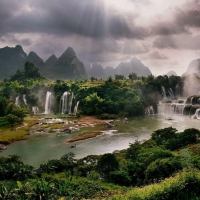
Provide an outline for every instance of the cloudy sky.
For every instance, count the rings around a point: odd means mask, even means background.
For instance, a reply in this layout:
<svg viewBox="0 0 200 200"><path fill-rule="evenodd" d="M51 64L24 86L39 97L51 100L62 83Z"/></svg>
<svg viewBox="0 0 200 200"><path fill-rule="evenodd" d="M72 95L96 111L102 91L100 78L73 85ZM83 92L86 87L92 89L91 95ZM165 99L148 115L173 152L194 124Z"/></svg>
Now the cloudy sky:
<svg viewBox="0 0 200 200"><path fill-rule="evenodd" d="M121 62L129 61L132 57L136 57L142 61L151 70L154 75L163 74L171 70L176 71L178 75L182 75L186 70L188 65L191 61L200 57L200 0L0 0L0 49L6 46L13 47L20 43L27 54L31 51L35 51L44 61L51 55L54 54L58 57L70 46L74 49L77 55L81 60L89 62L97 62L104 66L111 66L115 67Z"/></svg>

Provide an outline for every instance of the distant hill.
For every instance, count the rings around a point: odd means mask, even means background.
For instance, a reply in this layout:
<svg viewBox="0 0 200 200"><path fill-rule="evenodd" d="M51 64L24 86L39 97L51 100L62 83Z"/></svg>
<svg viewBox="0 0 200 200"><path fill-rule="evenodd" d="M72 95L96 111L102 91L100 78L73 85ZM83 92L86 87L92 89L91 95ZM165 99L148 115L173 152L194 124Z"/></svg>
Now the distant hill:
<svg viewBox="0 0 200 200"><path fill-rule="evenodd" d="M45 68L45 63L44 62L35 52L31 51L28 55L27 59L26 60L32 63L38 68L41 73L43 73L43 72Z"/></svg>
<svg viewBox="0 0 200 200"><path fill-rule="evenodd" d="M129 74L133 72L137 74L139 76L147 76L151 75L151 72L148 67L147 67L138 59L134 57L129 61L131 62L122 62L117 66L115 70L116 74L120 74L126 76L124 77L128 77Z"/></svg>
<svg viewBox="0 0 200 200"><path fill-rule="evenodd" d="M105 75L104 69L100 64L94 63L93 63L89 74L91 75L89 76L95 76L93 77L105 79L106 77L106 73Z"/></svg>
<svg viewBox="0 0 200 200"><path fill-rule="evenodd" d="M106 75L109 76L110 76L114 77L116 73L114 68L109 66L107 66L104 70Z"/></svg>
<svg viewBox="0 0 200 200"><path fill-rule="evenodd" d="M198 60L194 60L191 62L190 63L186 71L183 75L183 76L186 75L196 73L199 77L200 75L200 59L196 59Z"/></svg>
<svg viewBox="0 0 200 200"><path fill-rule="evenodd" d="M66 51L58 58L54 55L50 56L44 63L43 59L38 56L35 52L31 51L28 55L25 53L20 45L18 45L14 48L10 47L5 47L1 49L0 50L0 79L7 78L8 78L15 73L17 69L23 69L24 65L25 62L28 61L32 62L39 70L42 75L48 78L53 79L76 79L87 78L87 75L84 64L78 59L74 51L71 47L68 47Z"/></svg>
<svg viewBox="0 0 200 200"><path fill-rule="evenodd" d="M168 77L169 77L173 75L176 76L178 76L176 72L172 70L170 71L166 74Z"/></svg>
<svg viewBox="0 0 200 200"><path fill-rule="evenodd" d="M27 54L25 53L20 45L17 45L15 48L11 47L5 47L0 49L0 79L7 78L11 77L9 76L15 73L17 69L23 69L23 67L27 57Z"/></svg>
<svg viewBox="0 0 200 200"><path fill-rule="evenodd" d="M55 63L57 61L57 57L54 55L50 56L45 62L45 65L48 67L52 67Z"/></svg>
<svg viewBox="0 0 200 200"><path fill-rule="evenodd" d="M88 74L90 77L93 76L97 78L102 78L106 79L109 76L115 76L115 74L120 74L125 76L126 78L131 72L135 73L139 76L146 76L144 77L151 75L151 72L148 67L147 67L138 59L134 57L134 58L131 59L130 62L122 62L115 68L108 66L107 66L104 70L102 66L96 63L93 63L92 68Z"/></svg>
<svg viewBox="0 0 200 200"><path fill-rule="evenodd" d="M87 75L84 64L78 59L74 51L71 47L68 47L64 53L55 61L55 63L44 72L44 76L51 79L78 79L87 78Z"/></svg>

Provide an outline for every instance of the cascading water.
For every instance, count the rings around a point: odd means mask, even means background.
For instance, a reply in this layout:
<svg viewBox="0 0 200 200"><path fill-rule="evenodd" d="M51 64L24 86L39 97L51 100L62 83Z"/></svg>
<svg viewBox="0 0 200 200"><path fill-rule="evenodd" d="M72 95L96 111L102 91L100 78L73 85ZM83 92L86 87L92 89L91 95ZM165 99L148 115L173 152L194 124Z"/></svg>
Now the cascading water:
<svg viewBox="0 0 200 200"><path fill-rule="evenodd" d="M79 103L79 102L78 100L74 108L74 113L72 114L76 115L78 109Z"/></svg>
<svg viewBox="0 0 200 200"><path fill-rule="evenodd" d="M51 99L52 93L48 91L47 91L46 95L45 106L45 110L44 114L50 114L51 108Z"/></svg>
<svg viewBox="0 0 200 200"><path fill-rule="evenodd" d="M60 112L61 114L65 114L68 110L68 100L67 102L68 98L68 92L64 92L62 96L61 95L60 109L61 109Z"/></svg>
<svg viewBox="0 0 200 200"><path fill-rule="evenodd" d="M26 94L23 94L23 100L25 105L27 105Z"/></svg>
<svg viewBox="0 0 200 200"><path fill-rule="evenodd" d="M169 96L170 94L170 99L174 99L175 96L172 89L171 88L168 90Z"/></svg>
<svg viewBox="0 0 200 200"><path fill-rule="evenodd" d="M162 93L164 101L166 99L167 99L165 88L162 86L161 89L162 87Z"/></svg>
<svg viewBox="0 0 200 200"><path fill-rule="evenodd" d="M20 107L19 102L19 96L17 96L15 100L15 105L19 107Z"/></svg>
<svg viewBox="0 0 200 200"><path fill-rule="evenodd" d="M198 109L194 112L196 113L191 117L195 119L200 119L200 109Z"/></svg>
<svg viewBox="0 0 200 200"><path fill-rule="evenodd" d="M71 96L71 97L69 105L69 114L72 114L72 105L74 97L74 93L72 91Z"/></svg>
<svg viewBox="0 0 200 200"><path fill-rule="evenodd" d="M145 110L145 114L148 115L154 114L154 111L153 106L148 106Z"/></svg>
<svg viewBox="0 0 200 200"><path fill-rule="evenodd" d="M39 114L39 108L37 106L33 106L32 108L32 112L34 113L35 116L38 112Z"/></svg>

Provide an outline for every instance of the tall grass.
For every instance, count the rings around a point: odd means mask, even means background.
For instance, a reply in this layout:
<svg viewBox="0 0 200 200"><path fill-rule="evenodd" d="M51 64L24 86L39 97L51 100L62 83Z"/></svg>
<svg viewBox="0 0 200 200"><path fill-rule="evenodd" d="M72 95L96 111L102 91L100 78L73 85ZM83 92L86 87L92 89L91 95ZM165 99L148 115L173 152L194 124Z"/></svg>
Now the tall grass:
<svg viewBox="0 0 200 200"><path fill-rule="evenodd" d="M197 171L189 172L185 169L184 171L177 174L176 176L165 179L164 181L140 188L136 188L124 195L114 196L107 199L114 200L163 200L161 199L168 200L199 200L200 198L200 172Z"/></svg>

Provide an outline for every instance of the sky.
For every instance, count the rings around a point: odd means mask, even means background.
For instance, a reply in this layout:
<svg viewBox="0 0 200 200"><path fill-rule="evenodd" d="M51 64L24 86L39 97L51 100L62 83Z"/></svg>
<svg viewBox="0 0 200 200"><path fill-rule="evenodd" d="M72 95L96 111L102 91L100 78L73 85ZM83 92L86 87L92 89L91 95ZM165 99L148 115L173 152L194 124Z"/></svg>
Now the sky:
<svg viewBox="0 0 200 200"><path fill-rule="evenodd" d="M27 54L31 51L36 52L44 61L54 53L58 58L70 45L72 47L81 61L91 63L96 62L100 64L104 67L109 66L115 67L121 62L128 62L131 58L135 57L141 60L151 71L153 75L164 74L173 69L179 76L183 74L192 60L200 58L200 0L0 0L0 49L6 46L13 47L20 44Z"/></svg>

